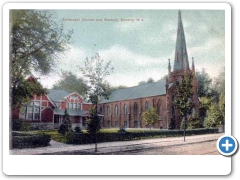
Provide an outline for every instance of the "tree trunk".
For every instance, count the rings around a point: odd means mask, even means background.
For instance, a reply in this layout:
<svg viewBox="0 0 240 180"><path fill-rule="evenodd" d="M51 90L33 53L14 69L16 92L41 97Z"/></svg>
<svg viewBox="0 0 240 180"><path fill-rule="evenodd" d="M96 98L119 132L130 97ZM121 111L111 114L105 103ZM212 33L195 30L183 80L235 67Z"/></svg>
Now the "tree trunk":
<svg viewBox="0 0 240 180"><path fill-rule="evenodd" d="M185 143L186 130L186 117L184 117L184 141Z"/></svg>

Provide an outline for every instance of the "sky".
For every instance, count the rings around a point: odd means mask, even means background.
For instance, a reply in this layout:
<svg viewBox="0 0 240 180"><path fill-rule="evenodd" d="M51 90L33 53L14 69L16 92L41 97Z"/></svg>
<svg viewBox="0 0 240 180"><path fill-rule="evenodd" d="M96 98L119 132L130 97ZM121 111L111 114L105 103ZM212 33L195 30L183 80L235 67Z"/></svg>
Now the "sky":
<svg viewBox="0 0 240 180"><path fill-rule="evenodd" d="M160 79L168 73L168 59L170 59L171 65L173 67L176 40L177 34L178 10L56 10L56 21L63 23L65 29L73 29L74 33L72 37L72 42L69 46L70 50L68 51L58 59L58 63L53 72L46 76L40 76L40 81L44 87L49 88L59 80L61 70L74 72L77 76L83 77L78 67L84 67L84 60L97 52L105 62L111 61L111 65L115 69L106 80L113 86L125 85L129 87L138 85L139 82L152 78L156 81ZM223 68L225 64L225 14L224 10L181 10L183 24L187 46L190 68L192 63L192 57L194 57L195 67L197 71L201 71L203 67L212 78L216 77Z"/></svg>

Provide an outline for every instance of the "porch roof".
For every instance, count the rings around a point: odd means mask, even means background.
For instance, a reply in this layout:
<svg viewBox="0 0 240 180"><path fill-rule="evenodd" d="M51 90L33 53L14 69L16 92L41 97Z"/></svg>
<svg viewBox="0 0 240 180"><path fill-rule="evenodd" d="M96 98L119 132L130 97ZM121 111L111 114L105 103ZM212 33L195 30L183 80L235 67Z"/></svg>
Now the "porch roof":
<svg viewBox="0 0 240 180"><path fill-rule="evenodd" d="M88 116L88 111L78 110L68 110L68 114L71 116ZM66 110L60 109L55 109L54 112L55 115L64 115L64 111Z"/></svg>

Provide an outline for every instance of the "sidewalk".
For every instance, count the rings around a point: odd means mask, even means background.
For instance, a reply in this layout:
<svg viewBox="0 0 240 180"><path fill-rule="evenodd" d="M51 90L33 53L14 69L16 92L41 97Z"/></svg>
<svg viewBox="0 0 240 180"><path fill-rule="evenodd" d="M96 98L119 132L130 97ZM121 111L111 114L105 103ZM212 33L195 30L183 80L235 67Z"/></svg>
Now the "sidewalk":
<svg viewBox="0 0 240 180"><path fill-rule="evenodd" d="M202 135L190 136L186 136L186 142L183 142L183 137L175 137L161 138L149 139L129 141L107 142L102 143L98 143L98 152L94 152L95 148L95 144L72 145L61 143L51 140L49 146L45 147L34 148L24 149L16 149L10 150L10 155L51 155L76 154L76 153L83 154L110 154L115 152L132 151L141 149L162 148L172 146L179 146L189 144L193 144L197 143L206 142L217 141L218 138L223 135L222 133L220 134L212 134Z"/></svg>

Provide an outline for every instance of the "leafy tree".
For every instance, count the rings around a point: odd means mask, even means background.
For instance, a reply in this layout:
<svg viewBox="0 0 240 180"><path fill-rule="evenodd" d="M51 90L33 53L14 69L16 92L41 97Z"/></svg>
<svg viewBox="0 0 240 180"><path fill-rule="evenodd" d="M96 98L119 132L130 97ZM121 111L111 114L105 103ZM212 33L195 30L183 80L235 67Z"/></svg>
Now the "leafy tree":
<svg viewBox="0 0 240 180"><path fill-rule="evenodd" d="M196 77L198 81L198 90L197 92L199 97L210 97L212 92L211 83L212 85L212 80L203 68L201 72L196 72Z"/></svg>
<svg viewBox="0 0 240 180"><path fill-rule="evenodd" d="M153 83L154 81L154 79L153 78L149 78L147 81L147 83Z"/></svg>
<svg viewBox="0 0 240 180"><path fill-rule="evenodd" d="M179 115L183 118L182 120L184 125L183 130L184 128L184 142L185 140L185 134L186 126L186 122L188 119L188 115L190 115L194 106L194 105L191 99L193 95L193 88L192 83L193 75L191 74L189 75L185 74L182 78L182 82L177 84L176 97L174 101L173 100L173 105L178 109Z"/></svg>
<svg viewBox="0 0 240 180"><path fill-rule="evenodd" d="M211 107L210 105L208 112L207 110L207 115L206 119L204 123L205 127L209 128L210 127L215 127L223 122L224 118L222 114L219 110L218 105L215 103L211 103Z"/></svg>
<svg viewBox="0 0 240 180"><path fill-rule="evenodd" d="M123 85L118 85L120 86L113 87L109 87L111 91L112 92L119 89L123 89L128 88L127 86Z"/></svg>
<svg viewBox="0 0 240 180"><path fill-rule="evenodd" d="M151 108L144 112L143 113L143 120L146 124L150 126L150 131L151 129L151 127L158 121L159 117L157 112L156 109L151 107Z"/></svg>
<svg viewBox="0 0 240 180"><path fill-rule="evenodd" d="M223 119L221 119L223 120L219 123L223 125L225 124L225 95L223 94L220 95L219 110L221 114Z"/></svg>
<svg viewBox="0 0 240 180"><path fill-rule="evenodd" d="M199 116L202 120L203 123L204 121L204 120L207 115L207 111L209 108L211 104L211 100L212 101L210 98L206 97L200 97L200 105L199 112Z"/></svg>
<svg viewBox="0 0 240 180"><path fill-rule="evenodd" d="M147 81L141 81L137 84L139 85L149 83L153 83L154 81L154 79L150 77Z"/></svg>
<svg viewBox="0 0 240 180"><path fill-rule="evenodd" d="M200 118L195 114L193 115L189 118L188 126L187 124L187 129L193 129L202 128L203 126L203 124Z"/></svg>
<svg viewBox="0 0 240 180"><path fill-rule="evenodd" d="M90 119L88 125L88 133L95 137L95 151L97 151L97 134L99 130L100 126L99 125L100 121L100 117L98 115L98 104L101 98L103 97L107 99L110 93L110 91L108 91L108 84L105 80L108 75L110 75L110 72L113 71L113 68L110 68L110 63L112 62L108 61L104 66L104 61L97 52L96 54L91 57L92 58L87 58L84 62L84 68L80 68L80 69L90 85L90 87L87 93L88 100L93 104L92 109L90 109Z"/></svg>
<svg viewBox="0 0 240 180"><path fill-rule="evenodd" d="M70 39L73 31L65 32L63 26L63 25L58 23L53 20L53 11L37 10L10 10L10 89L12 93L12 100L13 106L18 106L22 103L26 101L26 96L30 96L32 91L34 91L41 94L45 92L43 88L38 87L36 88L31 85L30 82L26 82L26 76L30 74L33 70L42 74L46 74L50 71L52 66L56 64L56 60L59 54L67 50L67 46L70 41ZM20 93L23 91L25 94Z"/></svg>
<svg viewBox="0 0 240 180"><path fill-rule="evenodd" d="M62 71L61 74L61 78L57 83L53 85L53 89L63 89L69 92L76 92L82 95L86 93L89 87L88 87L86 83L82 78L78 78L76 75L71 72L67 71Z"/></svg>
<svg viewBox="0 0 240 180"><path fill-rule="evenodd" d="M23 102L28 103L30 102L30 98L33 97L34 94L39 95L46 93L47 93L47 91L45 88L44 89L40 83L34 80L26 80L23 76L19 76L18 79L19 83L15 85L12 89L12 93L13 95L12 99L12 103L14 107L21 107L21 106Z"/></svg>
<svg viewBox="0 0 240 180"><path fill-rule="evenodd" d="M95 107L94 105L93 108L92 106L89 110L89 115L90 115L88 119L87 118L87 122L88 126L87 129L89 133L90 134L94 135L95 138L95 135L97 132L98 134L101 128L100 120L99 119L96 108Z"/></svg>
<svg viewBox="0 0 240 180"><path fill-rule="evenodd" d="M214 87L212 87L213 91L212 96L213 100L217 103L219 103L221 94L225 94L225 68L222 69L222 70L217 77L218 78L215 78L212 86Z"/></svg>

